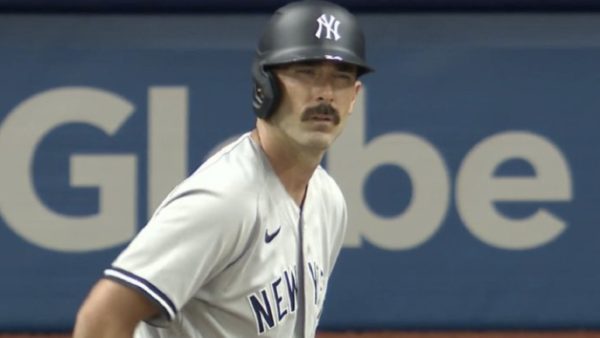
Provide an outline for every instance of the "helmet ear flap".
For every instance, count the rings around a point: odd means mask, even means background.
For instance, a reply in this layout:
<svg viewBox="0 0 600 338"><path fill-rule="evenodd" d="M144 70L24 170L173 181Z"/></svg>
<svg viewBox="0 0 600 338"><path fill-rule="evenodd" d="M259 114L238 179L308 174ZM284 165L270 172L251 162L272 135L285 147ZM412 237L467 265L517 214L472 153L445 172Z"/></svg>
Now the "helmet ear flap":
<svg viewBox="0 0 600 338"><path fill-rule="evenodd" d="M253 97L252 106L257 117L263 119L268 119L274 112L280 100L280 91L279 84L274 73L268 69L267 69L259 62L254 61L252 68L252 72L254 84L253 89Z"/></svg>

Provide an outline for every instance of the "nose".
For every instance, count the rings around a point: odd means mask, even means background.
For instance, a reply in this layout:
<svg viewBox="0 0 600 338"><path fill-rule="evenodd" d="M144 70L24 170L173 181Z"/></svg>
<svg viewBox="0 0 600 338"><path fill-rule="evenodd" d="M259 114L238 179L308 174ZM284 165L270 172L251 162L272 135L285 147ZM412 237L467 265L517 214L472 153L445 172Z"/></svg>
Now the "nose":
<svg viewBox="0 0 600 338"><path fill-rule="evenodd" d="M316 93L317 100L320 102L325 102L329 103L334 101L334 89L333 80L331 76L325 75L324 76L320 76L318 80L315 84L314 89Z"/></svg>

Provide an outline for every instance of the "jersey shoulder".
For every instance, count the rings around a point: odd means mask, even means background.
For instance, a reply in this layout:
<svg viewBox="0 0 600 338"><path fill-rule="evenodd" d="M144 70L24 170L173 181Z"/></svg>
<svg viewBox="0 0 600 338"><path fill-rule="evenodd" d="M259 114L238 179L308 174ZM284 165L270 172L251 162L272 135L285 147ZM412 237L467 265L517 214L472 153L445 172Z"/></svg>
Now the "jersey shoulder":
<svg viewBox="0 0 600 338"><path fill-rule="evenodd" d="M163 203L165 205L174 199L182 196L199 194L212 196L223 203L223 206L240 209L255 209L256 196L264 180L264 176L261 172L263 165L259 151L251 141L249 134L245 134L235 141L226 146L209 158L186 179L174 189Z"/></svg>

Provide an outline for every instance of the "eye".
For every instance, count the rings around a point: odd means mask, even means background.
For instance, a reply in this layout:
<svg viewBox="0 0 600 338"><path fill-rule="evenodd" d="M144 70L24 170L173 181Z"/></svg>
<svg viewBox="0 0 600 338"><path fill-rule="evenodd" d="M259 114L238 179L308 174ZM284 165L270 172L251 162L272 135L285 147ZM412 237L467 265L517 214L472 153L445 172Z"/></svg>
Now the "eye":
<svg viewBox="0 0 600 338"><path fill-rule="evenodd" d="M352 73L344 72L339 72L334 75L337 82L342 85L349 85L353 83L354 83L355 79L353 74Z"/></svg>
<svg viewBox="0 0 600 338"><path fill-rule="evenodd" d="M337 78L347 80L352 80L353 78L353 76L349 73L337 73L336 76Z"/></svg>
<svg viewBox="0 0 600 338"><path fill-rule="evenodd" d="M300 68L296 69L296 72L300 74L309 75L313 75L317 72L312 68Z"/></svg>

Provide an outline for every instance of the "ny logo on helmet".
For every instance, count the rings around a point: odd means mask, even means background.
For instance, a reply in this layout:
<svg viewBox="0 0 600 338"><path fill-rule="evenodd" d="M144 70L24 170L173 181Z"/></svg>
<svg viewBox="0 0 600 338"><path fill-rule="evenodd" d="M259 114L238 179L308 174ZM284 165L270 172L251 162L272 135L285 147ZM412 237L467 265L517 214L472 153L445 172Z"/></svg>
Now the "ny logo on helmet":
<svg viewBox="0 0 600 338"><path fill-rule="evenodd" d="M341 22L332 15L327 16L326 14L322 14L317 20L319 26L315 34L316 37L320 39L322 38L323 28L327 29L326 30L326 34L325 38L330 39L334 38L336 41L341 38L338 32L338 28L340 23Z"/></svg>

